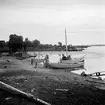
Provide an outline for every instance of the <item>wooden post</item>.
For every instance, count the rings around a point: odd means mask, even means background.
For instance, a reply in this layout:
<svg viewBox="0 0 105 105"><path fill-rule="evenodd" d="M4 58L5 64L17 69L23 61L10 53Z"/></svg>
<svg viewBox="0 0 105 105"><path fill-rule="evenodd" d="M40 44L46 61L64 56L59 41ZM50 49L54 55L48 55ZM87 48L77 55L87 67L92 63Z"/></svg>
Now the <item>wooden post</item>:
<svg viewBox="0 0 105 105"><path fill-rule="evenodd" d="M31 100L36 103L39 103L41 105L52 105L38 98L34 97L35 96L29 93L26 93L20 90L9 85L5 83L0 81L0 89L7 91L15 95L18 95L24 98L30 99Z"/></svg>

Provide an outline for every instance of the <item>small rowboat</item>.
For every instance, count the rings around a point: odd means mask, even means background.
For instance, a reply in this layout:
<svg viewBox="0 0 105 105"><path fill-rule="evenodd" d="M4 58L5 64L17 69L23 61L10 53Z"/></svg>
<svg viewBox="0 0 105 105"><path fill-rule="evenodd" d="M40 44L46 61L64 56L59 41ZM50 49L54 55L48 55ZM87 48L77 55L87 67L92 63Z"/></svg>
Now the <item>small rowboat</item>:
<svg viewBox="0 0 105 105"><path fill-rule="evenodd" d="M92 76L105 76L105 71L99 71L101 72L95 72L87 75Z"/></svg>
<svg viewBox="0 0 105 105"><path fill-rule="evenodd" d="M83 67L84 66L84 62L81 62L77 63L71 63L73 64L67 63L48 63L48 67L56 69L63 69L76 68Z"/></svg>

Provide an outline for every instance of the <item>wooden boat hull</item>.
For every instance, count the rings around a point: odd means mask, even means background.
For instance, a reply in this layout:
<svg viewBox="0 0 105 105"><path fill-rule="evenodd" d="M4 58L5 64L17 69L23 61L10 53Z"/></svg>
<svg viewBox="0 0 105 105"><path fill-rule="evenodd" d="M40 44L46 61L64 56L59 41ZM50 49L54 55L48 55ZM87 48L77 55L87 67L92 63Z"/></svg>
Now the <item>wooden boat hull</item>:
<svg viewBox="0 0 105 105"><path fill-rule="evenodd" d="M50 68L61 69L76 68L83 67L84 66L84 62L80 62L78 63L71 64L67 63L69 64L65 63L49 63L48 65Z"/></svg>

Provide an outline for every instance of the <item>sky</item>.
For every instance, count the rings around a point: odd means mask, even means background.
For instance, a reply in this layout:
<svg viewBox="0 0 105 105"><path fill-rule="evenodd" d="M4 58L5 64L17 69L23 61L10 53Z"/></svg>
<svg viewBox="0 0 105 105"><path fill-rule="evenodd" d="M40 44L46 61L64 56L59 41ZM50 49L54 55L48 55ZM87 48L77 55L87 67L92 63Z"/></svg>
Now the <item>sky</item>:
<svg viewBox="0 0 105 105"><path fill-rule="evenodd" d="M15 34L23 36L24 39L27 38L31 41L35 39L39 40L42 44L58 44L58 42L63 42L61 43L65 44L65 29L66 27L67 41L68 44L77 45L97 44L105 44L105 0L0 0L0 40L4 40L8 41L9 39L9 35L11 34Z"/></svg>

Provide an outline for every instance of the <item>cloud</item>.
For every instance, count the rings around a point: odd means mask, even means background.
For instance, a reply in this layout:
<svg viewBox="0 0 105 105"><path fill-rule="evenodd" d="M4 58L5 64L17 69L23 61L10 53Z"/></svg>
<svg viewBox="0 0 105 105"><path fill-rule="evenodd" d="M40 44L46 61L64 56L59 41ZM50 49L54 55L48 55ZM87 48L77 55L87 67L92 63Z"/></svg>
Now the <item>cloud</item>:
<svg viewBox="0 0 105 105"><path fill-rule="evenodd" d="M89 5L93 5L91 6L96 5L101 5L99 6L104 5L105 5L105 1L103 0L0 0L0 6L4 6L6 8L38 8L50 6L57 6L55 7L60 6L70 6L78 4L79 5L83 5L81 4L85 5L83 4Z"/></svg>
<svg viewBox="0 0 105 105"><path fill-rule="evenodd" d="M17 33L28 36L29 35L29 37L33 38L33 36L37 34L36 38L39 38L42 42L47 43L46 40L46 38L50 38L52 36L58 38L54 41L53 37L52 38L52 43L55 43L60 40L59 39L63 41L64 37L64 30L66 27L68 32L73 32L75 33L70 33L70 35L74 35L74 37L72 36L73 37L69 39L69 42L73 44L76 43L101 43L101 42L104 43L104 38L103 38L105 26L105 17L104 10L105 12L104 1L102 6L102 0L99 1L99 0L73 0L72 1L68 0L43 0L3 0L5 1L0 1L0 11L0 30L1 34L6 35L10 34L12 32L19 34ZM75 35L80 37L81 40L78 41L78 37L76 40ZM89 35L93 35L94 37L89 37ZM95 40L94 38L96 37L94 35L98 36L96 38ZM101 38L99 38L99 35L101 35ZM49 40L49 44L51 41L51 40ZM31 37L29 34L31 33ZM44 37L41 36L44 35ZM60 36L63 35L62 37Z"/></svg>
<svg viewBox="0 0 105 105"><path fill-rule="evenodd" d="M8 9L0 10L0 23L4 24L8 24L31 23L37 24L54 25L62 25L73 26L84 25L89 24L93 26L93 25L95 26L96 25L100 25L104 26L105 24L105 14L104 16L105 7L99 6L95 6L73 5L75 6L68 7L66 6L58 8L60 9L56 8L49 7L43 8L33 8L27 9L29 8L19 9Z"/></svg>

